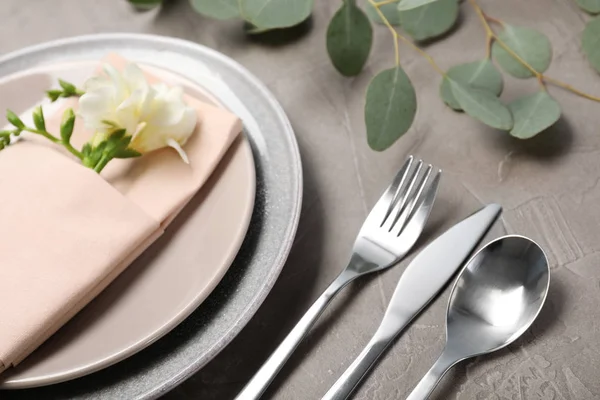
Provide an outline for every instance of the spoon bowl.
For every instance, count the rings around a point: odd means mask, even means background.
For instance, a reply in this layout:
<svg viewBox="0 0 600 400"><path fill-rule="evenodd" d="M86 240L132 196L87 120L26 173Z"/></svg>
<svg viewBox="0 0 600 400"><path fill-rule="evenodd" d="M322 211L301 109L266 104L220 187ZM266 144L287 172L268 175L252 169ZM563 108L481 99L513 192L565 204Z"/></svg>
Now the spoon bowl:
<svg viewBox="0 0 600 400"><path fill-rule="evenodd" d="M547 296L550 279L549 263L542 249L533 241L523 236L509 235L500 238L489 243L470 259L461 272L452 289L447 312L447 340L445 349L434 365L409 396L407 400L427 399L437 384L448 370L457 363L466 359L498 350L512 343L530 327L540 312Z"/></svg>

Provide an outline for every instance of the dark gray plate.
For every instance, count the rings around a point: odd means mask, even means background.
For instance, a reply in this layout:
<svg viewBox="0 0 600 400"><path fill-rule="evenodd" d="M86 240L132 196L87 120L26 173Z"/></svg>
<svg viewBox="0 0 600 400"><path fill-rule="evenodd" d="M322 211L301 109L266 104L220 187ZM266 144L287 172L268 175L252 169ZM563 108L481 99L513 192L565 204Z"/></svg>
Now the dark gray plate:
<svg viewBox="0 0 600 400"><path fill-rule="evenodd" d="M80 399L150 399L159 397L201 368L217 354L235 337L254 314L274 284L288 255L298 223L302 194L302 173L300 159L293 131L285 114L276 100L263 84L236 62L213 50L187 41L151 35L123 34L103 34L78 37L42 44L9 54L0 59L0 77L45 63L99 59L109 52L117 52L128 58L166 68L202 85L214 94L221 102L244 120L247 135L251 143L256 166L257 186L255 207L247 236L235 261L219 285L198 309L178 327L156 343L132 357L100 372L69 382L41 388L0 392L1 399Z"/></svg>

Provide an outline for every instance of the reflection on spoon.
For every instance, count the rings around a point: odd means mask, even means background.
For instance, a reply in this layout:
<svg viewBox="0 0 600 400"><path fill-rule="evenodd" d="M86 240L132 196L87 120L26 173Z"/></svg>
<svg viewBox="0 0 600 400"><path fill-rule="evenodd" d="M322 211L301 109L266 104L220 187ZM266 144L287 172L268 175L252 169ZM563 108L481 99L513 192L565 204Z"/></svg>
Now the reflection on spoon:
<svg viewBox="0 0 600 400"><path fill-rule="evenodd" d="M416 400L427 399L446 372L457 363L466 359L498 350L512 343L529 328L541 310L547 295L550 276L548 261L542 249L534 241L521 236L509 235L493 241L480 250L465 266L452 289L447 312L447 337L446 346L439 358L406 400Z"/></svg>

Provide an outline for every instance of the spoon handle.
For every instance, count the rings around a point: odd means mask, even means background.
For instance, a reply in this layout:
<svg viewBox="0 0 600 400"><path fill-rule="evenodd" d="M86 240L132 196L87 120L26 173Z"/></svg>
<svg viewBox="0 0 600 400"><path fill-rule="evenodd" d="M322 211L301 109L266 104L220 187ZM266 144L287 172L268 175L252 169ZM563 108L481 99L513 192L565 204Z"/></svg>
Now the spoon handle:
<svg viewBox="0 0 600 400"><path fill-rule="evenodd" d="M345 269L313 304L283 341L272 354L250 381L237 396L234 400L255 400L259 399L274 378L308 332L314 323L322 313L334 296L344 287L358 276L356 273Z"/></svg>
<svg viewBox="0 0 600 400"><path fill-rule="evenodd" d="M386 349L392 341L393 337L380 337L377 332L360 354L330 389L321 400L344 400L350 397L351 394L359 383Z"/></svg>
<svg viewBox="0 0 600 400"><path fill-rule="evenodd" d="M443 377L451 367L455 365L459 360L445 349L438 359L417 385L406 399L407 400L424 400L428 399L430 395Z"/></svg>

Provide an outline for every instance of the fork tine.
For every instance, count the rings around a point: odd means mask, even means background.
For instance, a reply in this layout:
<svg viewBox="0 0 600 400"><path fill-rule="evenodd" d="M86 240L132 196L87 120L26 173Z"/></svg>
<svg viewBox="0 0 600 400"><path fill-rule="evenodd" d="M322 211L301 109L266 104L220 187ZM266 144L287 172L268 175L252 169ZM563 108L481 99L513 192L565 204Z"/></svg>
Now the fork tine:
<svg viewBox="0 0 600 400"><path fill-rule="evenodd" d="M394 179L384 194L383 194L378 202L385 202L390 205L387 206L387 210L381 222L380 226L384 226L383 225L391 213L396 203L397 203L400 191L404 185L408 174L411 168L414 159L411 154L403 166L396 175Z"/></svg>
<svg viewBox="0 0 600 400"><path fill-rule="evenodd" d="M422 231L428 218L434 203L436 197L442 170L438 169L435 174L430 185L418 203L413 214L409 216L409 218L404 229L398 232L398 237L405 232L413 237L415 242Z"/></svg>
<svg viewBox="0 0 600 400"><path fill-rule="evenodd" d="M425 172L421 178L419 183L414 192L407 196L410 200L407 205L403 210L399 210L395 218L392 228L399 234L405 225L408 220L409 216L414 212L415 206L421 195L426 185L431 174L433 168L431 164L429 164Z"/></svg>
<svg viewBox="0 0 600 400"><path fill-rule="evenodd" d="M382 224L382 228L386 229L387 231L391 231L395 224L397 220L398 216L406 206L410 197L412 190L421 170L424 162L420 159L417 165L410 173L405 185L400 189L398 197L400 198L395 202L394 207L390 215L394 218L388 218L385 224Z"/></svg>

